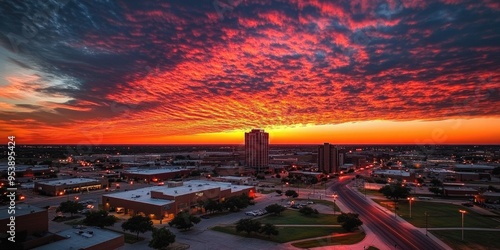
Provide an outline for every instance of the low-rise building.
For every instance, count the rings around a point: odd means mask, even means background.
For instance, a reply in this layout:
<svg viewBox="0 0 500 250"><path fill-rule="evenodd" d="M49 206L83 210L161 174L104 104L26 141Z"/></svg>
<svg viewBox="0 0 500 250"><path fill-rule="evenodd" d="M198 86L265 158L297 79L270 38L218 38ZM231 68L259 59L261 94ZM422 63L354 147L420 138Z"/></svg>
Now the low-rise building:
<svg viewBox="0 0 500 250"><path fill-rule="evenodd" d="M181 168L168 168L164 169L144 169L130 170L122 172L121 175L129 179L133 179L140 180L147 182L154 182L168 180L185 176L187 176L191 173L191 169Z"/></svg>
<svg viewBox="0 0 500 250"><path fill-rule="evenodd" d="M327 176L323 173L321 172L317 172L299 171L289 171L288 174L289 178L294 178L292 177L297 176L309 178L316 178L319 182L323 177Z"/></svg>
<svg viewBox="0 0 500 250"><path fill-rule="evenodd" d="M88 250L116 249L124 245L124 235L120 233L93 227L89 227L84 229L69 229L58 232L55 236L55 242L50 243L33 249L37 250L71 249Z"/></svg>
<svg viewBox="0 0 500 250"><path fill-rule="evenodd" d="M129 191L103 195L102 202L106 210L124 211L126 214L133 215L139 214L144 216L148 216L153 219L171 219L178 213L182 211L187 211L194 213L202 211L201 203L208 199L222 201L227 198L244 194L253 197L256 189L252 186L234 185L230 183L223 182L192 180L184 182L170 182L165 186L160 186L148 187Z"/></svg>
<svg viewBox="0 0 500 250"><path fill-rule="evenodd" d="M225 182L237 185L252 185L253 183L253 177L241 176L243 177L235 176L220 176L216 177L212 177L211 179L212 181Z"/></svg>
<svg viewBox="0 0 500 250"><path fill-rule="evenodd" d="M102 189L107 187L108 183L107 179L103 178L96 179L86 178L71 178L69 179L59 179L43 181L36 182L34 185L34 191L44 195L55 196L63 195L73 193L77 193L86 191Z"/></svg>
<svg viewBox="0 0 500 250"><path fill-rule="evenodd" d="M27 205L23 205L17 204L15 209L11 209L16 213L14 214L8 214L9 206L0 207L0 233L4 233L10 230L8 225L10 221L10 216L15 216L15 225L16 233L20 233L24 231L29 235L36 233L42 233L48 231L48 213L47 209L40 208L35 206Z"/></svg>

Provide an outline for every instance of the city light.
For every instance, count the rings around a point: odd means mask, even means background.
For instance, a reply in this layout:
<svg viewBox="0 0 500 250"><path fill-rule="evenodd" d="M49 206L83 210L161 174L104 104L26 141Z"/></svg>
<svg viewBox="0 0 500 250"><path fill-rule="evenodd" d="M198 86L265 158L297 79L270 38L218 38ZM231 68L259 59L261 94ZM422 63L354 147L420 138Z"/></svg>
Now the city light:
<svg viewBox="0 0 500 250"><path fill-rule="evenodd" d="M465 210L459 210L460 214L461 212L462 218L462 242L464 239L464 214L467 213Z"/></svg>
<svg viewBox="0 0 500 250"><path fill-rule="evenodd" d="M410 218L412 218L412 201L416 200L415 199L414 197L407 197L407 199L409 202L410 214Z"/></svg>

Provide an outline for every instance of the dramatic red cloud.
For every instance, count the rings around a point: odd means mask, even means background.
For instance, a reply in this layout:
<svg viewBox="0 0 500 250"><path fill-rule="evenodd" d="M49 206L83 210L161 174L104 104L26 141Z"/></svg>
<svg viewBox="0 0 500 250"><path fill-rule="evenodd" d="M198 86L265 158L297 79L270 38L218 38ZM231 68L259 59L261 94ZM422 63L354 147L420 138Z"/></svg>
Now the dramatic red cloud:
<svg viewBox="0 0 500 250"><path fill-rule="evenodd" d="M32 46L44 53L26 58L30 65L20 62L24 55L18 54L8 62L31 74L11 72L1 78L3 90L0 96L0 134L15 134L22 143L29 143L241 143L242 131L257 127L269 129L274 143L320 143L325 140L342 143L416 143L429 138L435 129L443 129L447 137L435 143L498 143L498 133L492 124L500 125L499 73L498 68L500 49L497 43L499 36L494 28L500 22L492 17L498 14L499 8L493 1L486 5L466 4L459 1L442 1L431 4L424 1L285 1L239 2L237 6L215 7L211 4L200 6L169 3L123 3L106 8L76 7L60 14L84 18L73 26L59 23L51 34L60 39L55 46L33 42ZM474 125L482 128L480 132L473 131Z"/></svg>

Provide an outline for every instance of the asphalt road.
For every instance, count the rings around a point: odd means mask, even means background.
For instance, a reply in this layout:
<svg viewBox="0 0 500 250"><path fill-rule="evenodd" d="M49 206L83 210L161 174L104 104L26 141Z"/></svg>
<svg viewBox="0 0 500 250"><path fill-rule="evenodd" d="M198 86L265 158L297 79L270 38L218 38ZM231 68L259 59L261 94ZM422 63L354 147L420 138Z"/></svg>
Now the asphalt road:
<svg viewBox="0 0 500 250"><path fill-rule="evenodd" d="M401 222L392 215L388 214L369 203L365 197L361 197L355 192L346 187L346 185L350 179L350 178L343 178L330 187L331 191L336 191L338 195L338 199L353 212L358 213L360 218L366 226L370 228L373 232L385 242L387 242L392 249L415 249L419 250L426 249L438 250L443 248L417 229L413 227L409 227L406 222Z"/></svg>

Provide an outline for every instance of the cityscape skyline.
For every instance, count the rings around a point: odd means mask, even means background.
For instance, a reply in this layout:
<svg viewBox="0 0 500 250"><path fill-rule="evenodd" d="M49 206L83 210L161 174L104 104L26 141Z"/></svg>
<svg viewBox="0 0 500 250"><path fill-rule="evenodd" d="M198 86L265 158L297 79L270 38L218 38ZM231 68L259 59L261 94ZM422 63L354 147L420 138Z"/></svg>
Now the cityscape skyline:
<svg viewBox="0 0 500 250"><path fill-rule="evenodd" d="M243 132L259 127L270 133L270 144L320 144L326 142L337 144L500 144L500 109L499 79L500 50L498 33L500 5L493 1L393 1L293 1L289 2L265 1L259 4L245 1L236 1L223 4L219 1L184 1L177 3L152 2L140 3L94 3L63 1L47 5L34 1L19 3L9 1L0 3L0 137L15 136L18 144L244 144Z"/></svg>

